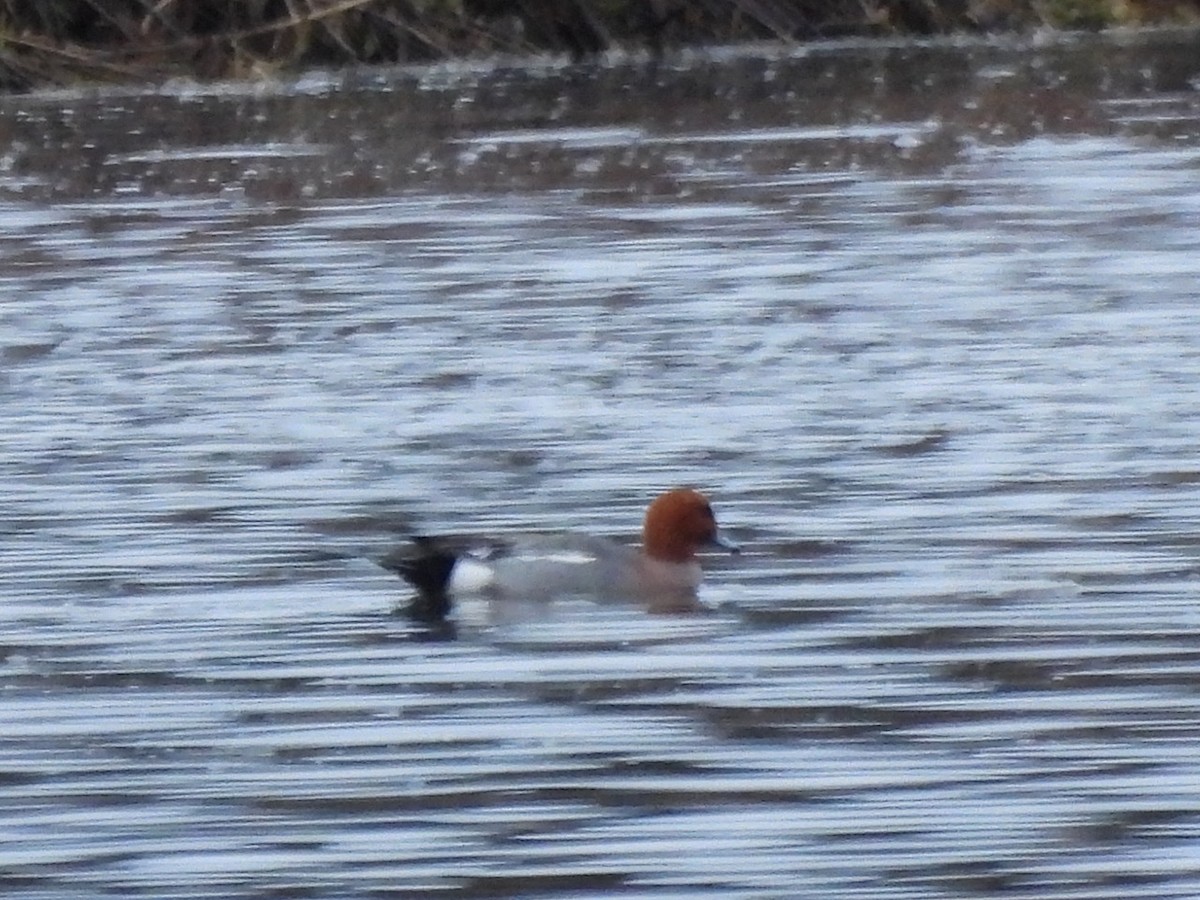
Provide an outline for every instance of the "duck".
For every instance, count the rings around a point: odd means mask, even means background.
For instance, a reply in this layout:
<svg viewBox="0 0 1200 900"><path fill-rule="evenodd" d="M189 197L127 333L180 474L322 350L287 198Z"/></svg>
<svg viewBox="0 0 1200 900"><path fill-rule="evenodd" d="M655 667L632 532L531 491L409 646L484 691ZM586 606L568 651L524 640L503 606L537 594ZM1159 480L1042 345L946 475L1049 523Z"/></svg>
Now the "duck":
<svg viewBox="0 0 1200 900"><path fill-rule="evenodd" d="M472 596L491 599L548 600L564 596L584 596L595 599L619 598L645 601L653 611L680 611L694 606L703 575L697 553L714 548L735 554L740 552L738 545L721 534L709 500L697 489L682 487L663 492L648 505L643 522L641 547L635 547L609 538L573 532L536 533L507 536L467 535L437 536L413 535L408 543L380 558L379 564L403 578L417 592L408 612L421 619L441 620L451 613L456 602Z"/></svg>

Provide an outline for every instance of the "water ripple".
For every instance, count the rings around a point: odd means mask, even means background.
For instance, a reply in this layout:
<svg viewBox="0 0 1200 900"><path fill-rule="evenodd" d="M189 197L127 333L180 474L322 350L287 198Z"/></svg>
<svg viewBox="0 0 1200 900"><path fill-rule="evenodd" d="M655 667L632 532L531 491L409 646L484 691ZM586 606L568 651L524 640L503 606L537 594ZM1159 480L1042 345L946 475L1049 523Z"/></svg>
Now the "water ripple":
<svg viewBox="0 0 1200 900"><path fill-rule="evenodd" d="M581 80L560 67L315 77L274 91L211 87L15 98L0 193L7 226L0 243L3 520L0 524L0 888L11 898L492 896L1165 898L1197 895L1197 582L1197 211L1193 40L1174 33L1010 42L835 44L794 53L712 54L687 69L606 62ZM630 537L647 496L675 482L705 486L744 555L708 561L703 609L682 617L573 601L527 607L463 606L454 625L429 628L402 615L406 588L370 560L412 530L576 528Z"/></svg>

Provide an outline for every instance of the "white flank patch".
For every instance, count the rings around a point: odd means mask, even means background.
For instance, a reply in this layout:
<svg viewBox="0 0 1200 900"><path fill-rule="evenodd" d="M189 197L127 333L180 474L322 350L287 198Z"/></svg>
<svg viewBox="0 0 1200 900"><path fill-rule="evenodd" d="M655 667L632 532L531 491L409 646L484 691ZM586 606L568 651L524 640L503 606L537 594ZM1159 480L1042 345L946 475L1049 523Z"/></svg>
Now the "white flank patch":
<svg viewBox="0 0 1200 900"><path fill-rule="evenodd" d="M464 594L478 593L484 591L494 583L494 572L491 565L477 561L468 557L460 557L453 567L447 585L447 589L450 594Z"/></svg>

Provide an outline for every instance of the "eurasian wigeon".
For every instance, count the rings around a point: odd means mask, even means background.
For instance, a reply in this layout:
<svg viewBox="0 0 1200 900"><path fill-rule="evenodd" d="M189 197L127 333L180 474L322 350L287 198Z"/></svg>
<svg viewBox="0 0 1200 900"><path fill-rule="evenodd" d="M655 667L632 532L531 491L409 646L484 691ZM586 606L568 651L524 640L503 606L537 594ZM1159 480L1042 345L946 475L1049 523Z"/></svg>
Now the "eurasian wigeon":
<svg viewBox="0 0 1200 900"><path fill-rule="evenodd" d="M439 619L448 614L453 600L473 596L538 600L570 595L643 600L653 609L684 608L689 600L693 603L703 576L696 551L715 546L737 554L739 547L721 536L710 503L700 492L683 487L661 494L649 506L644 519L641 549L606 538L572 533L533 534L510 538L480 536L414 537L412 543L389 554L380 561L382 566L398 573L419 592L410 611L419 617Z"/></svg>

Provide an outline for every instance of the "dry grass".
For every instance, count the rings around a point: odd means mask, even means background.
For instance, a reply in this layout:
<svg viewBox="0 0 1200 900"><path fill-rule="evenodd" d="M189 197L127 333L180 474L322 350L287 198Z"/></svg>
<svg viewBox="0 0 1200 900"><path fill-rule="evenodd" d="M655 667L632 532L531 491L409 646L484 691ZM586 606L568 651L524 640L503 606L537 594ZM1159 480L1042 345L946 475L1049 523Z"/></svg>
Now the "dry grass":
<svg viewBox="0 0 1200 900"><path fill-rule="evenodd" d="M177 75L200 77L244 77L317 65L419 61L483 53L565 52L579 57L617 45L646 47L654 51L685 44L770 39L791 41L835 34L919 33L1043 24L1100 26L1120 21L1200 19L1200 0L0 0L0 87L9 89L80 81L156 80Z"/></svg>

